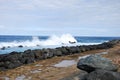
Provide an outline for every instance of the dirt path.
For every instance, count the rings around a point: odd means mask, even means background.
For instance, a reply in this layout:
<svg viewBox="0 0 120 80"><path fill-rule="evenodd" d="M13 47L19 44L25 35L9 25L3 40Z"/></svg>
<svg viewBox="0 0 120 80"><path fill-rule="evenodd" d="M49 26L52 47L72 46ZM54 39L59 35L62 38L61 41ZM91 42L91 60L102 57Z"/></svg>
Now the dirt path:
<svg viewBox="0 0 120 80"><path fill-rule="evenodd" d="M2 72L0 72L0 80L59 80L63 78L71 75L75 73L79 73L80 71L80 70L76 68L76 64L72 65L73 66L63 67L55 67L54 65L59 63L60 62L64 60L74 60L77 64L78 58L78 57L83 56L90 54L93 54L103 52L108 52L108 54L105 54L102 56L112 59L114 63L119 64L120 64L120 45L116 45L115 47L107 50L97 50L89 51L77 54L66 56L56 57L49 59L38 61L34 63L26 65L24 65L15 69L10 70ZM119 70L120 72L120 69Z"/></svg>

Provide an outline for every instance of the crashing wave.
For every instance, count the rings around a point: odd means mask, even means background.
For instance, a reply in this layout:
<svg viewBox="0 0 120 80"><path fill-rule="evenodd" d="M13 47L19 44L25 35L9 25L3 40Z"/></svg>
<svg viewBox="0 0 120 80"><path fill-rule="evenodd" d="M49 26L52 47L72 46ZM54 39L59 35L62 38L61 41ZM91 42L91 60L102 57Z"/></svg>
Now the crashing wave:
<svg viewBox="0 0 120 80"><path fill-rule="evenodd" d="M28 40L20 42L20 41L6 42L1 42L0 44L0 48L7 47L5 48L12 47L28 47L41 46L57 45L66 44L70 44L77 43L77 41L72 35L68 34L64 34L60 36L54 35L50 36L48 39L44 40L40 40L39 37L35 36L32 37L32 40Z"/></svg>

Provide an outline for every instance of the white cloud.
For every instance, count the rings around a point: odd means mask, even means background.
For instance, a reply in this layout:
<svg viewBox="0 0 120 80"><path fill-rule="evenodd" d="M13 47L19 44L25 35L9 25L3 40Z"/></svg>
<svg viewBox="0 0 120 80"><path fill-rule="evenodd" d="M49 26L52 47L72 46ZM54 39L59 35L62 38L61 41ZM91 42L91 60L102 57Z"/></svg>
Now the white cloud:
<svg viewBox="0 0 120 80"><path fill-rule="evenodd" d="M51 31L51 27L54 28L56 27L56 30L54 31L59 31L57 27L64 27L62 28L67 27L65 30L66 30L66 32L68 27L72 30L74 28L70 28L72 27L76 28L77 27L82 27L86 26L87 28L95 26L109 26L115 27L120 25L119 20L120 22L120 0L0 0L0 24L2 24L6 26L10 29L11 27L9 26L13 26L15 30L16 28L14 27L21 26L20 28L28 27L27 28L32 26L34 25L36 26L36 30L39 26L42 32L45 29L41 29L42 26L42 28L47 28L47 31ZM106 32L102 29L101 31L101 29L97 31L100 32ZM82 29L78 28L78 31ZM35 27L33 27L31 28L35 28ZM2 28L1 26L0 28ZM97 29L96 27L95 29ZM108 27L107 29L109 29Z"/></svg>

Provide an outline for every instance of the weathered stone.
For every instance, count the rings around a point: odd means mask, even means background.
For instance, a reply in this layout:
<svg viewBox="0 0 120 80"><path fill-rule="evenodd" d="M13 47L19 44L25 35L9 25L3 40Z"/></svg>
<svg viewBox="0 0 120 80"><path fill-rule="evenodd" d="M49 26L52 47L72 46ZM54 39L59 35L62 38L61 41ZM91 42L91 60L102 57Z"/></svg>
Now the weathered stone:
<svg viewBox="0 0 120 80"><path fill-rule="evenodd" d="M35 60L39 60L43 59L41 50L33 50L34 55L35 59Z"/></svg>
<svg viewBox="0 0 120 80"><path fill-rule="evenodd" d="M86 51L86 47L82 46L79 47L81 52L85 52Z"/></svg>
<svg viewBox="0 0 120 80"><path fill-rule="evenodd" d="M91 72L96 70L97 69L102 69L112 71L117 71L117 66L113 64L112 64L111 60L101 57L103 56L97 55L91 55L85 58L80 59L77 65L78 68L82 70L84 70L88 72Z"/></svg>
<svg viewBox="0 0 120 80"><path fill-rule="evenodd" d="M62 55L69 55L71 53L65 48L67 47L60 47L56 49L62 52Z"/></svg>
<svg viewBox="0 0 120 80"><path fill-rule="evenodd" d="M55 49L54 52L54 56L62 56L63 55L61 51L57 49Z"/></svg>
<svg viewBox="0 0 120 80"><path fill-rule="evenodd" d="M73 46L71 47L69 47L69 52L73 54L76 53L80 52L80 51L79 47L75 46L77 47Z"/></svg>
<svg viewBox="0 0 120 80"><path fill-rule="evenodd" d="M54 56L52 52L52 51L49 50L51 49L43 49L41 50L43 59L45 59L50 58Z"/></svg>
<svg viewBox="0 0 120 80"><path fill-rule="evenodd" d="M85 77L81 80L120 80L120 72L116 72L103 70L97 70L95 71L94 71L84 76Z"/></svg>

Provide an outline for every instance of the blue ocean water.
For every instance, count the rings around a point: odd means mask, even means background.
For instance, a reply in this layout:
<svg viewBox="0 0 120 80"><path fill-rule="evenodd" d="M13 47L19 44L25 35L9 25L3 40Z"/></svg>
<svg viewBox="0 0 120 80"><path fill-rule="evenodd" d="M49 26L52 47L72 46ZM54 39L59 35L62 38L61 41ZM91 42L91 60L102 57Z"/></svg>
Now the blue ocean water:
<svg viewBox="0 0 120 80"><path fill-rule="evenodd" d="M74 36L74 38L78 41L76 42L87 43L100 43L106 41L107 41L115 39L120 39L120 37L93 37L79 36ZM33 36L12 36L8 35L10 36L4 35L0 35L0 43L3 42L7 42L20 41L32 40L33 38ZM38 36L39 39L44 40L46 40L50 37L48 36Z"/></svg>
<svg viewBox="0 0 120 80"><path fill-rule="evenodd" d="M9 52L16 51L23 51L29 49L36 49L49 48L53 48L63 46L69 46L84 45L98 44L111 40L116 39L120 39L120 37L89 37L73 36L69 34L63 34L65 35L58 36L54 35L50 36L16 36L10 35L12 36L4 35L0 35L0 54L11 53ZM75 44L71 44L68 42L75 42ZM22 46L23 47L18 47L18 46Z"/></svg>

